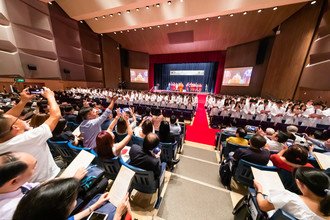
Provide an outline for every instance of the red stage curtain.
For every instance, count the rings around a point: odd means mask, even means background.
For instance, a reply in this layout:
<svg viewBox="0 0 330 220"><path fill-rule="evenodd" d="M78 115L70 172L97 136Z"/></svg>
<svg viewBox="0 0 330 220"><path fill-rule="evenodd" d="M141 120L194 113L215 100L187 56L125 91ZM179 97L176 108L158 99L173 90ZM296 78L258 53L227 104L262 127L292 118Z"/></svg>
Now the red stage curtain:
<svg viewBox="0 0 330 220"><path fill-rule="evenodd" d="M179 63L184 63L205 62L218 62L218 67L215 86L215 90L214 88L215 93L219 93L221 88L221 85L223 77L225 58L226 52L224 51L212 51L208 52L200 52L190 53L170 54L150 55L149 58L149 88L151 89L154 85L154 64Z"/></svg>

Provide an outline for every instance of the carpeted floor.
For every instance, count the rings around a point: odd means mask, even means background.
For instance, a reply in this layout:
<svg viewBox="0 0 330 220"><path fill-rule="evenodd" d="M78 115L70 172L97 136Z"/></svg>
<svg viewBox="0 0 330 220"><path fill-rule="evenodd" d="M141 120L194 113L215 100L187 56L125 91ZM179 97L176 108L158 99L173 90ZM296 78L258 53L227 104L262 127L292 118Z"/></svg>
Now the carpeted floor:
<svg viewBox="0 0 330 220"><path fill-rule="evenodd" d="M192 126L187 126L186 136L186 140L210 145L214 145L215 143L215 135L218 130L216 129L209 129L206 113L204 106L206 99L207 94L199 94L198 97L198 105L195 116Z"/></svg>

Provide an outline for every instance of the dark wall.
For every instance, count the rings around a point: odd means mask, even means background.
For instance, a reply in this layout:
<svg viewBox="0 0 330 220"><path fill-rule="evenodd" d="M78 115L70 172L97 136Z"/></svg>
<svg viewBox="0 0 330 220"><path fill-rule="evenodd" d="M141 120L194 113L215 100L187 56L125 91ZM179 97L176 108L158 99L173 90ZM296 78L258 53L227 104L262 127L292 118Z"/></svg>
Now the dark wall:
<svg viewBox="0 0 330 220"><path fill-rule="evenodd" d="M244 44L228 48L226 56L225 68L242 67L253 67L253 71L250 82L250 85L246 87L228 86L222 86L220 92L221 94L236 95L241 95L260 96L261 91L269 59L272 47L273 42L273 38L266 38L266 39L258 41L251 42Z"/></svg>
<svg viewBox="0 0 330 220"><path fill-rule="evenodd" d="M149 54L143 53L142 52L128 51L122 50L122 81L125 81L127 85L127 89L142 90L146 90L150 89L148 83L131 83L130 80L130 68L145 69L149 69Z"/></svg>

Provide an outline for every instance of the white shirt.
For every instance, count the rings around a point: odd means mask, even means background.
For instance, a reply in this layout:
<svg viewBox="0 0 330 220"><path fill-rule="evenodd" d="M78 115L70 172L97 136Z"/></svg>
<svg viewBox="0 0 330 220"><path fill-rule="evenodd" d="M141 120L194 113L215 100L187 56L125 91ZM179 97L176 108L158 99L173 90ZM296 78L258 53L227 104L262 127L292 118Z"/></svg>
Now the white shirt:
<svg viewBox="0 0 330 220"><path fill-rule="evenodd" d="M281 190L273 189L268 192L270 192L268 196L268 201L274 205L275 209L281 209L298 219L301 220L319 220L323 219L310 210L308 206L304 203L300 196L287 190Z"/></svg>
<svg viewBox="0 0 330 220"><path fill-rule="evenodd" d="M42 125L34 129L25 132L14 137L7 141L0 144L0 153L4 153L10 151L24 152L29 153L37 159L37 163L35 172L31 179L31 182L43 182L47 180L55 178L60 171L60 168L56 164L52 156L48 145L46 141L52 136L51 130L47 124L42 124Z"/></svg>

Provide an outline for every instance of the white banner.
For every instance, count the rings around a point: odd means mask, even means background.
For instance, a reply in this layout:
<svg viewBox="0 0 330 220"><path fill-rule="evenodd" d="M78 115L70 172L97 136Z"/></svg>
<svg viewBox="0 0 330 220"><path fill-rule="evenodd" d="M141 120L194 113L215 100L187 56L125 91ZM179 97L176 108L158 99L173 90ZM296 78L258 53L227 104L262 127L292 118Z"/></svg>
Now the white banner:
<svg viewBox="0 0 330 220"><path fill-rule="evenodd" d="M172 70L174 71L170 71L170 75L172 76L177 75L192 75L203 76L204 74L204 70Z"/></svg>

